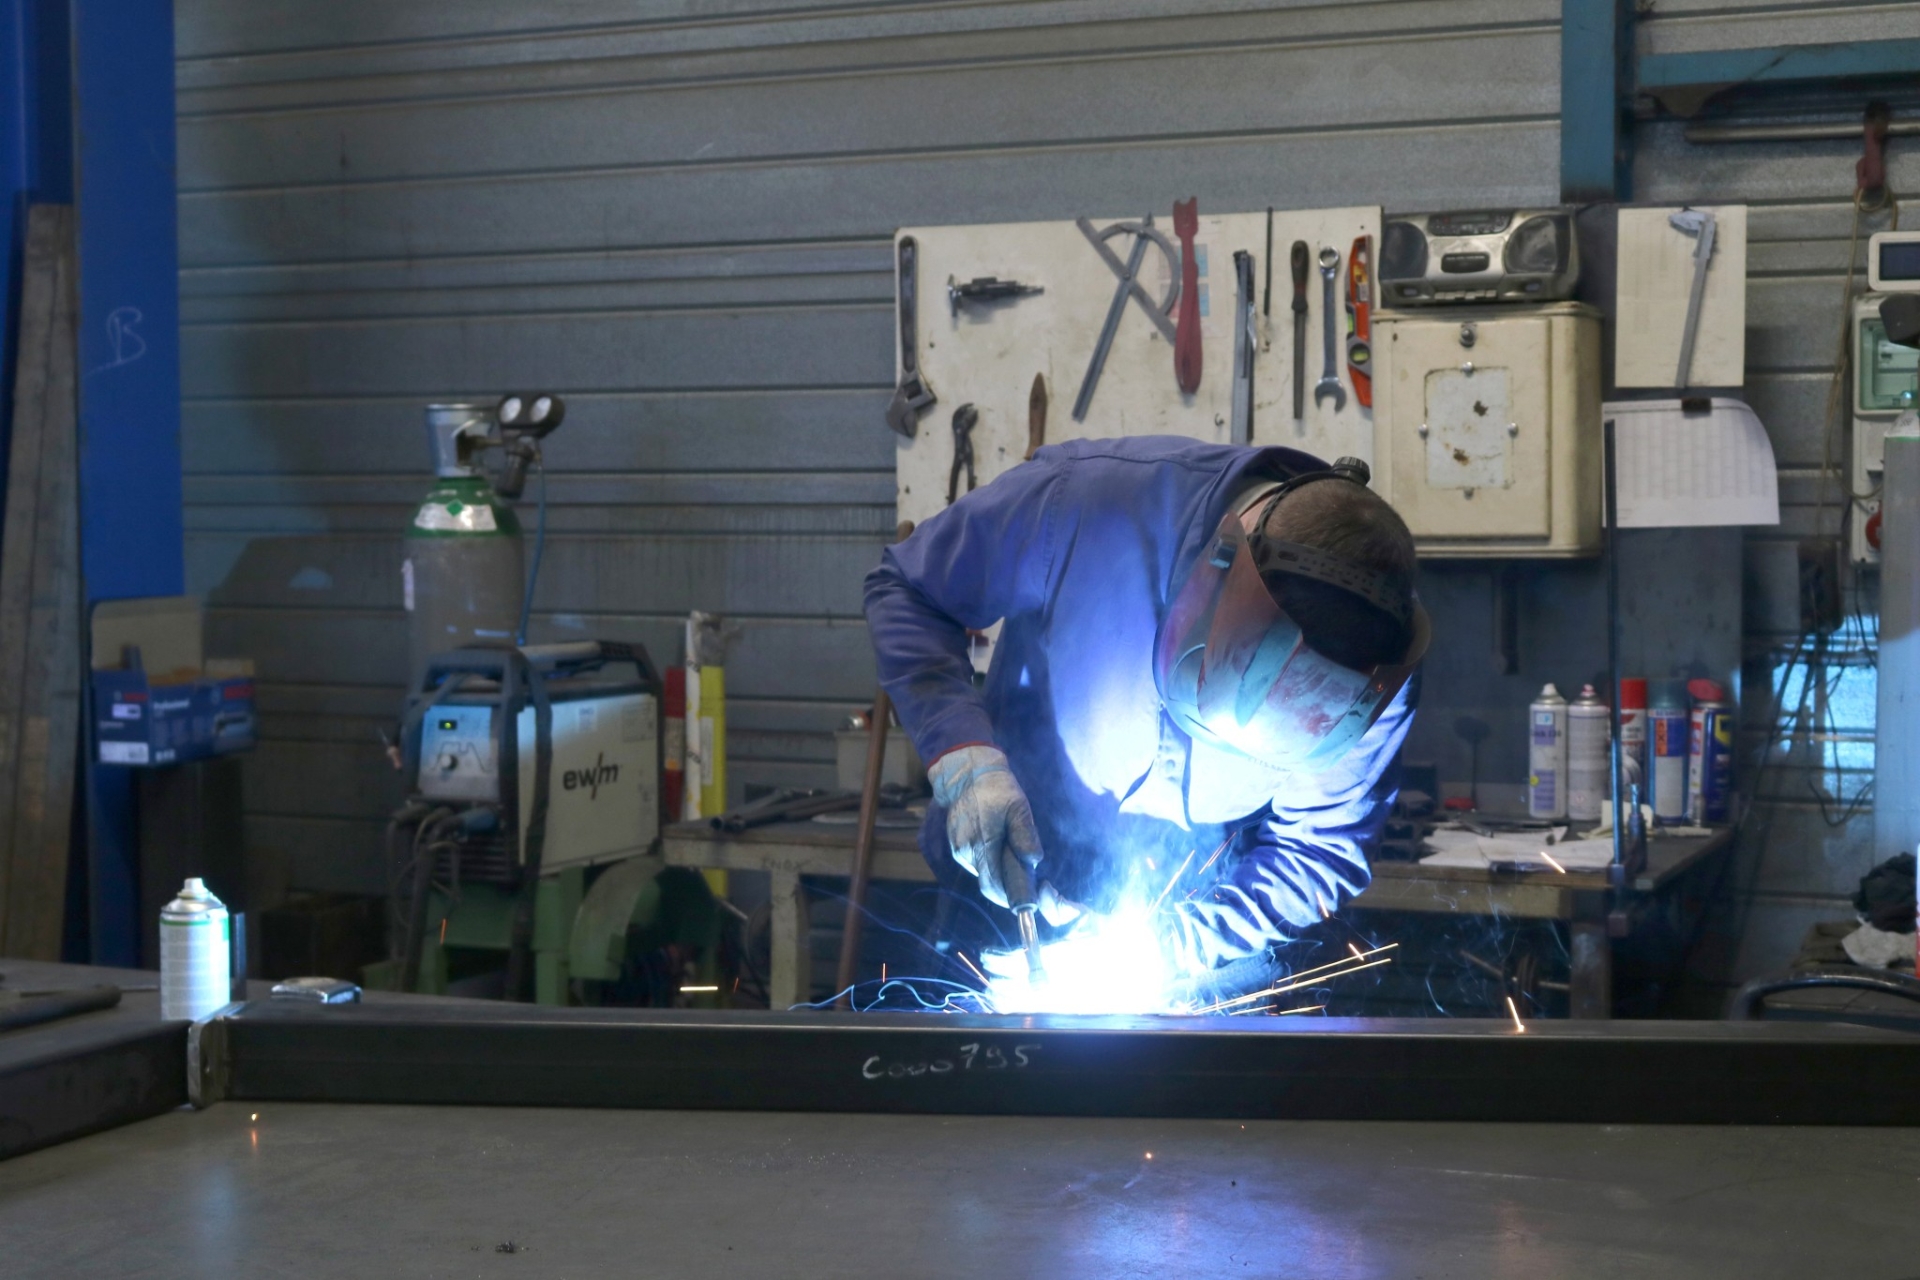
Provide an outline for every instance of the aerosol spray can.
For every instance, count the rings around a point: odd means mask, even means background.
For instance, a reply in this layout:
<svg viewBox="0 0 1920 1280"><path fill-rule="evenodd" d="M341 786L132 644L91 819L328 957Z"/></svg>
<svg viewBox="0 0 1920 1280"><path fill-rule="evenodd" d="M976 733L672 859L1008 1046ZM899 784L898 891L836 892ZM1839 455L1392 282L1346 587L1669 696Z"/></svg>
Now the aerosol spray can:
<svg viewBox="0 0 1920 1280"><path fill-rule="evenodd" d="M1593 685L1587 684L1568 708L1568 817L1575 822L1599 821L1610 792L1608 781L1610 730L1610 708L1598 695Z"/></svg>
<svg viewBox="0 0 1920 1280"><path fill-rule="evenodd" d="M1620 742L1623 764L1627 781L1636 785L1641 801L1645 803L1647 791L1647 679L1640 677L1627 677L1620 680L1619 696ZM1627 803L1627 797L1622 797L1622 804Z"/></svg>
<svg viewBox="0 0 1920 1280"><path fill-rule="evenodd" d="M1538 819L1561 819L1567 814L1568 720L1568 703L1550 682L1528 708L1530 730L1528 800L1529 816Z"/></svg>
<svg viewBox="0 0 1920 1280"><path fill-rule="evenodd" d="M1689 736L1688 816L1695 825L1721 824L1730 820L1734 726L1733 707L1719 683L1702 679L1689 682L1688 691L1692 699Z"/></svg>
<svg viewBox="0 0 1920 1280"><path fill-rule="evenodd" d="M228 909L205 886L200 878L187 878L179 895L162 909L160 923L161 1016L165 1019L202 1020L230 1002L232 988L230 926Z"/></svg>
<svg viewBox="0 0 1920 1280"><path fill-rule="evenodd" d="M1649 796L1656 822L1669 825L1685 824L1687 816L1689 708L1685 681L1669 679L1650 681L1648 712Z"/></svg>

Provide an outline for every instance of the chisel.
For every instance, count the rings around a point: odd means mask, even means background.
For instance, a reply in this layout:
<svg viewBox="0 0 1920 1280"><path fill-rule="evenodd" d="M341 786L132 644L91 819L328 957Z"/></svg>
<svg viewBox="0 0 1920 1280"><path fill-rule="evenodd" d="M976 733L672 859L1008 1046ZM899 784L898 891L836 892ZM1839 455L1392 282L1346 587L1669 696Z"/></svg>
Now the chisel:
<svg viewBox="0 0 1920 1280"><path fill-rule="evenodd" d="M1293 287L1293 366L1292 375L1294 420L1304 422L1304 402L1307 304L1306 290L1310 261L1308 244L1303 240L1296 240L1292 246L1290 262Z"/></svg>

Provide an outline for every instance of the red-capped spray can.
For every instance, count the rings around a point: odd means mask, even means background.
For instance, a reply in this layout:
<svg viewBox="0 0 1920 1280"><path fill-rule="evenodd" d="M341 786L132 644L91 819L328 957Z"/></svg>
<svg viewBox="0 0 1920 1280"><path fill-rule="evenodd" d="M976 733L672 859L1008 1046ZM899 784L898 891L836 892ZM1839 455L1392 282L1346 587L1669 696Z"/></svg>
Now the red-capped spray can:
<svg viewBox="0 0 1920 1280"><path fill-rule="evenodd" d="M1647 717L1649 772L1648 796L1657 824L1680 825L1687 821L1689 718L1688 695L1685 682L1676 678L1650 681Z"/></svg>
<svg viewBox="0 0 1920 1280"><path fill-rule="evenodd" d="M1567 791L1568 817L1575 822L1594 822L1600 819L1611 790L1608 781L1611 709L1600 699L1594 686L1588 683L1568 708L1568 787Z"/></svg>
<svg viewBox="0 0 1920 1280"><path fill-rule="evenodd" d="M1620 744L1627 780L1637 786L1641 801L1645 801L1647 794L1647 703L1648 681L1643 677L1628 677L1620 679L1619 702Z"/></svg>
<svg viewBox="0 0 1920 1280"><path fill-rule="evenodd" d="M1692 701L1689 734L1688 816L1697 826L1730 822L1734 733L1734 708L1722 686L1712 680L1696 679L1687 684Z"/></svg>
<svg viewBox="0 0 1920 1280"><path fill-rule="evenodd" d="M682 812L686 745L686 668L675 666L667 669L664 674L663 719L663 758L662 811L668 821L679 821Z"/></svg>
<svg viewBox="0 0 1920 1280"><path fill-rule="evenodd" d="M1529 707L1529 774L1527 794L1529 817L1553 820L1564 818L1567 812L1566 778L1568 757L1568 703L1553 684L1548 683Z"/></svg>

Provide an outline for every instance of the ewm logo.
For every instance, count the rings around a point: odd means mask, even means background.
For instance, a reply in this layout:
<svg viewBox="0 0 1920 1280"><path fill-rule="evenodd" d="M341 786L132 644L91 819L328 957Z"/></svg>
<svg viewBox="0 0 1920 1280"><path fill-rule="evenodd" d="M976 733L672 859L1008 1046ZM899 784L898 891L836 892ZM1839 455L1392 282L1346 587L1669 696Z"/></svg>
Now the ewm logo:
<svg viewBox="0 0 1920 1280"><path fill-rule="evenodd" d="M604 783L610 785L618 780L619 764L605 762L603 753L597 753L595 765L585 770L565 770L562 780L563 790L590 789L589 801L597 799L598 787Z"/></svg>

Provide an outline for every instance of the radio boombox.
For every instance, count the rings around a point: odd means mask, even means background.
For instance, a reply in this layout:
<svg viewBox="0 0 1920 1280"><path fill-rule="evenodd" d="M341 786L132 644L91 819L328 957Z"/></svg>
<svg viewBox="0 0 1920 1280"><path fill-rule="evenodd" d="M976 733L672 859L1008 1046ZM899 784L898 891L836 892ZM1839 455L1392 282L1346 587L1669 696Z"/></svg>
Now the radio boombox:
<svg viewBox="0 0 1920 1280"><path fill-rule="evenodd" d="M1377 274L1382 305L1399 306L1476 301L1554 301L1571 297L1579 275L1579 260L1571 209L1527 210L1410 214L1392 217L1384 223Z"/></svg>

